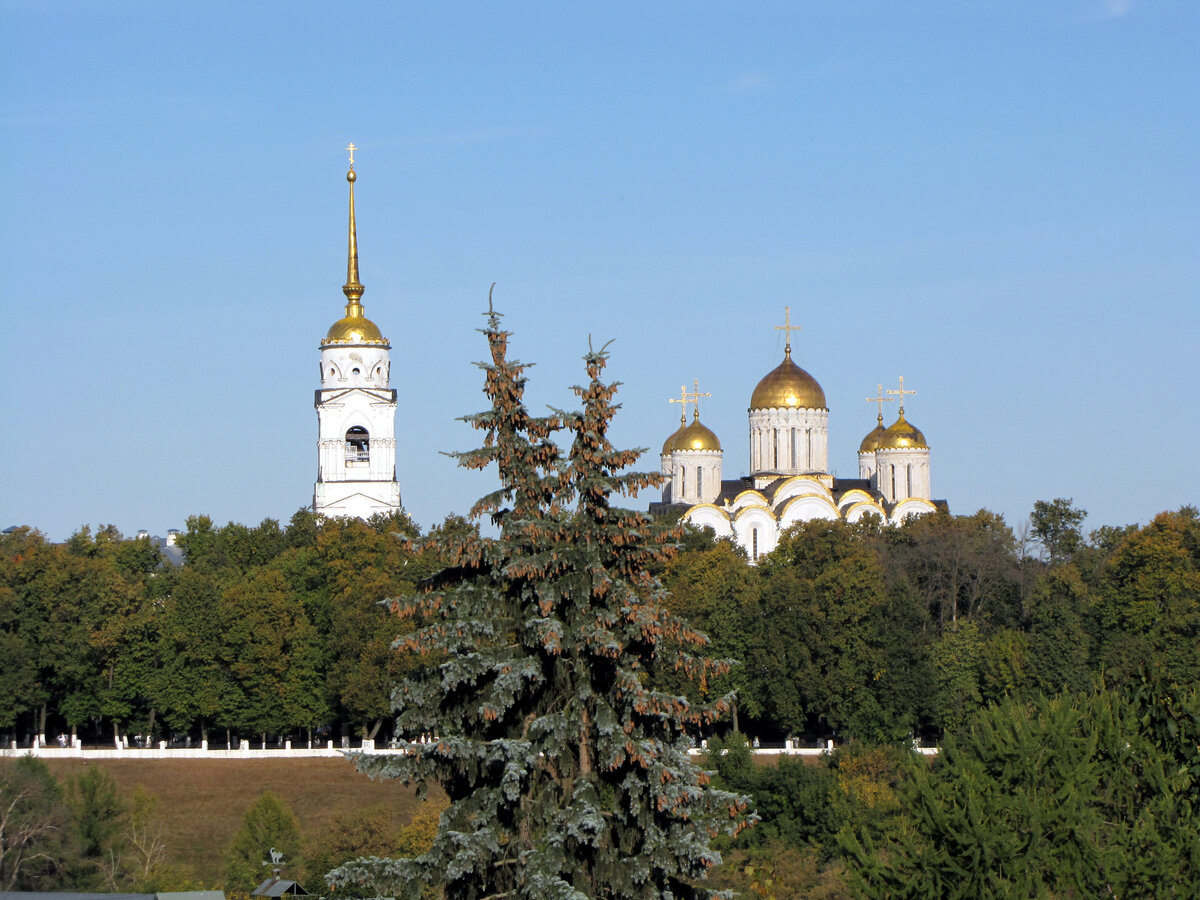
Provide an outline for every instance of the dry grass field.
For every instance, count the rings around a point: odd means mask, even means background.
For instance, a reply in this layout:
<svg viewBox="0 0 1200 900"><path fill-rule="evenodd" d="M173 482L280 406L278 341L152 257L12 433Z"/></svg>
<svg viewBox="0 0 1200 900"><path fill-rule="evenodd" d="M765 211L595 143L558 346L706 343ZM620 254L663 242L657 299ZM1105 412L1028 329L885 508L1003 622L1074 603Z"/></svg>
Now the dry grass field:
<svg viewBox="0 0 1200 900"><path fill-rule="evenodd" d="M413 790L392 782L376 782L357 772L351 763L333 759L294 760L170 760L48 761L52 772L61 779L77 773L87 766L98 766L107 771L127 798L140 786L159 798L157 810L168 846L168 857L187 866L206 884L221 884L224 852L250 804L263 791L270 788L288 804L299 820L307 842L323 831L337 814L384 804L391 810L395 826L407 824L421 803Z"/></svg>

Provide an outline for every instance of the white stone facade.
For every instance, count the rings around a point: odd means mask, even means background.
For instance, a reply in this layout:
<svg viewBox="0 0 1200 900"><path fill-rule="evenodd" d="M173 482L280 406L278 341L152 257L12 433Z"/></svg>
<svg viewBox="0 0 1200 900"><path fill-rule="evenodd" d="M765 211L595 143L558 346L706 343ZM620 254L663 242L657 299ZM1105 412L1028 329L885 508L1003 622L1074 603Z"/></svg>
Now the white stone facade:
<svg viewBox="0 0 1200 900"><path fill-rule="evenodd" d="M663 502L694 504L714 502L720 494L722 486L722 462L723 452L719 450L677 450L661 455L661 472L668 479L663 486Z"/></svg>
<svg viewBox="0 0 1200 900"><path fill-rule="evenodd" d="M928 448L906 448L902 449L881 449L876 452L875 485L888 503L899 503L910 498L930 500L932 496L930 481L930 453Z"/></svg>
<svg viewBox="0 0 1200 900"><path fill-rule="evenodd" d="M396 474L396 447L395 432L396 391L389 388L390 364L387 345L323 346L321 354L321 387L316 393L315 403L318 419L318 474L314 492L314 511L324 515L366 519L378 513L389 513L401 509L401 496Z"/></svg>
<svg viewBox="0 0 1200 900"><path fill-rule="evenodd" d="M751 472L756 488L761 488L781 475L786 476L828 472L828 427L829 413L827 409L781 408L777 409L751 409L749 413Z"/></svg>

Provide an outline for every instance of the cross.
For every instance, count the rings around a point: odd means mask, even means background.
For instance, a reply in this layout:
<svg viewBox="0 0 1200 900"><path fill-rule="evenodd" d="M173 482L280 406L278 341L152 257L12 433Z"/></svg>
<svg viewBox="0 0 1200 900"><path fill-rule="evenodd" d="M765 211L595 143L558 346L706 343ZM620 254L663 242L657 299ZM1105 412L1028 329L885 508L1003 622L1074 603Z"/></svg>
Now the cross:
<svg viewBox="0 0 1200 900"><path fill-rule="evenodd" d="M875 396L866 398L866 402L878 403L878 416L881 421L882 417L883 402L893 402L893 397L884 397L884 391L880 383L877 387L877 395Z"/></svg>
<svg viewBox="0 0 1200 900"><path fill-rule="evenodd" d="M694 416L698 419L698 402L701 397L711 397L711 393L706 392L702 394L699 390L699 384L698 379L694 379L694 391L689 394L685 391L683 396L693 402L694 406Z"/></svg>
<svg viewBox="0 0 1200 900"><path fill-rule="evenodd" d="M786 337L786 347L790 352L790 335L791 331L798 331L802 330L801 326L791 326L790 321L790 306L785 306L785 326L774 326L774 330L784 330Z"/></svg>
<svg viewBox="0 0 1200 900"><path fill-rule="evenodd" d="M681 395L679 399L672 398L668 399L670 403L679 403L683 405L681 412L681 422L686 422L686 404L690 402L695 405L695 414L698 418L698 400L703 397L711 397L711 393L703 393L699 392L698 378L694 382L695 390L691 392L687 392L686 385L681 386Z"/></svg>
<svg viewBox="0 0 1200 900"><path fill-rule="evenodd" d="M917 392L913 390L904 390L904 380L903 376L899 376L899 390L888 390L887 394L898 395L900 404L899 410L901 415L903 414L904 404L904 395L915 395Z"/></svg>
<svg viewBox="0 0 1200 900"><path fill-rule="evenodd" d="M681 395L679 399L669 398L669 403L677 403L682 404L681 413L681 424L686 424L686 405L689 399L689 395L686 389L686 384L681 387Z"/></svg>
<svg viewBox="0 0 1200 900"><path fill-rule="evenodd" d="M350 168L353 169L354 165L354 153L358 148L351 142L347 148L346 148L349 152L350 156L349 157Z"/></svg>

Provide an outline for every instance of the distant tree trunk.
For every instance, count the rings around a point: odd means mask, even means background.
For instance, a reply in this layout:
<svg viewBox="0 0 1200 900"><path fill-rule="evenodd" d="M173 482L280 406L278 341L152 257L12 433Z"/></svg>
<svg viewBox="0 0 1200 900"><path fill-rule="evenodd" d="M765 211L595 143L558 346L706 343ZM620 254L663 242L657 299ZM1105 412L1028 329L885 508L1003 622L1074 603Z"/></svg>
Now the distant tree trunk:
<svg viewBox="0 0 1200 900"><path fill-rule="evenodd" d="M156 714L154 707L152 706L149 711L148 730L148 735L152 737L154 735Z"/></svg>
<svg viewBox="0 0 1200 900"><path fill-rule="evenodd" d="M383 718L381 717L376 720L373 726L370 730L369 734L367 734L364 726L364 737L373 740L376 736L383 722Z"/></svg>
<svg viewBox="0 0 1200 900"><path fill-rule="evenodd" d="M732 729L735 734L740 732L738 713L738 705L736 699L731 705Z"/></svg>
<svg viewBox="0 0 1200 900"><path fill-rule="evenodd" d="M231 740L231 736L229 727L227 726L226 730L227 742L227 749L232 749Z"/></svg>
<svg viewBox="0 0 1200 900"><path fill-rule="evenodd" d="M118 720L114 719L113 724L114 741L117 748L120 749L121 743Z"/></svg>
<svg viewBox="0 0 1200 900"><path fill-rule="evenodd" d="M208 738L207 733L207 729L204 720L200 721L201 740L206 743Z"/></svg>

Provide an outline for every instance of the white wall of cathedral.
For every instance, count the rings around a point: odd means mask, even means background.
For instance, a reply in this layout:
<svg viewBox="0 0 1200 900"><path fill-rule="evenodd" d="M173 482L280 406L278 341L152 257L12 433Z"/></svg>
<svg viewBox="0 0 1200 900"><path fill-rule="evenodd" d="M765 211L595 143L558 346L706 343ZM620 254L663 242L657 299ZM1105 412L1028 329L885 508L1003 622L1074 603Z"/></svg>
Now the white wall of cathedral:
<svg viewBox="0 0 1200 900"><path fill-rule="evenodd" d="M830 521L835 521L840 518L838 510L830 498L816 495L796 496L785 503L781 508L777 506L778 520L778 528L781 533L793 525L804 522L819 519Z"/></svg>
<svg viewBox="0 0 1200 900"><path fill-rule="evenodd" d="M859 463L859 478L869 480L872 488L878 488L876 477L876 472L877 460L875 451L860 451L858 455Z"/></svg>
<svg viewBox="0 0 1200 900"><path fill-rule="evenodd" d="M893 524L900 524L912 517L936 512L936 508L930 500L922 498L912 498L900 502L894 507L889 522Z"/></svg>
<svg viewBox="0 0 1200 900"><path fill-rule="evenodd" d="M711 529L718 538L730 538L734 536L732 523L728 514L715 506L707 505L702 505L691 508L680 520L693 526Z"/></svg>
<svg viewBox="0 0 1200 900"><path fill-rule="evenodd" d="M736 542L745 550L751 562L755 562L763 556L773 551L778 543L779 530L777 521L769 509L762 507L748 507L739 512L735 517L732 524Z"/></svg>
<svg viewBox="0 0 1200 900"><path fill-rule="evenodd" d="M751 454L751 474L772 473L782 475L796 475L828 472L828 410L787 408L783 409L751 409L749 415Z"/></svg>
<svg viewBox="0 0 1200 900"><path fill-rule="evenodd" d="M877 451L876 458L878 489L889 503L897 503L909 498L931 499L930 458L928 449L889 449Z"/></svg>
<svg viewBox="0 0 1200 900"><path fill-rule="evenodd" d="M721 490L723 452L686 450L661 455L661 472L669 480L664 484L663 502L695 504L715 502Z"/></svg>
<svg viewBox="0 0 1200 900"><path fill-rule="evenodd" d="M320 381L322 390L357 387L388 388L390 376L390 361L388 348L381 345L335 345L321 348Z"/></svg>

